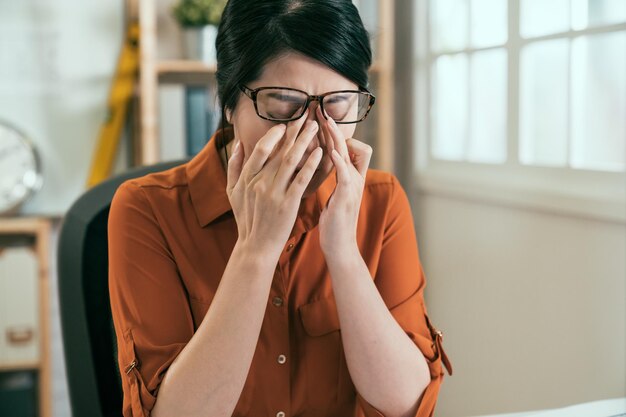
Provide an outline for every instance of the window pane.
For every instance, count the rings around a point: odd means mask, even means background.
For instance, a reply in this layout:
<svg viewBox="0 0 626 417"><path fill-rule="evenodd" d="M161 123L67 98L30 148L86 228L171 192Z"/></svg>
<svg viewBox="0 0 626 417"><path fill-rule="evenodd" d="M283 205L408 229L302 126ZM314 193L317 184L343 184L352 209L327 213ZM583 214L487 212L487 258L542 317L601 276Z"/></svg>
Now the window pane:
<svg viewBox="0 0 626 417"><path fill-rule="evenodd" d="M626 0L572 0L572 28L578 30L600 25L620 23L626 21Z"/></svg>
<svg viewBox="0 0 626 417"><path fill-rule="evenodd" d="M430 12L431 40L432 50L437 51L451 51L463 49L467 46L468 30L468 0L434 0L429 2Z"/></svg>
<svg viewBox="0 0 626 417"><path fill-rule="evenodd" d="M567 82L568 66L568 39L558 39L549 41L542 41L530 44L521 51L520 78L520 162L525 164L565 166L567 162L567 136L568 86Z"/></svg>
<svg viewBox="0 0 626 417"><path fill-rule="evenodd" d="M625 170L626 136L626 32L617 32L606 34L579 37L572 42L572 121L571 125L572 139L572 167L614 171Z"/></svg>
<svg viewBox="0 0 626 417"><path fill-rule="evenodd" d="M468 102L467 98L468 84L468 63L466 54L459 54L451 56L440 56L434 64L433 77L431 120L432 132L431 153L434 158L458 160L463 160L467 133L467 124Z"/></svg>
<svg viewBox="0 0 626 417"><path fill-rule="evenodd" d="M508 36L507 31L507 0L471 0L471 42L473 47L485 47L489 46L500 45L506 42Z"/></svg>
<svg viewBox="0 0 626 417"><path fill-rule="evenodd" d="M506 159L506 126L507 104L506 100L507 76L507 52L503 49L495 49L486 51L474 53L471 58L471 104L470 108L471 120L470 124L471 128L470 141L468 151L468 159L473 162L496 163L503 163Z"/></svg>
<svg viewBox="0 0 626 417"><path fill-rule="evenodd" d="M520 0L520 32L522 37L526 38L550 34L569 30L570 25L569 0Z"/></svg>

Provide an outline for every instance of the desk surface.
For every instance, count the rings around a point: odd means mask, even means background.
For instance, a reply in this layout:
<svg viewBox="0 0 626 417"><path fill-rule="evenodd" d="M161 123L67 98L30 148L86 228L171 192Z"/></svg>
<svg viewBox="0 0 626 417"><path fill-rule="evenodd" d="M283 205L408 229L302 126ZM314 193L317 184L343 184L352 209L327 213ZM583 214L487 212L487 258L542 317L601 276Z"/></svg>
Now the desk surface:
<svg viewBox="0 0 626 417"><path fill-rule="evenodd" d="M478 416L473 417L626 417L626 397L622 398L618 398L596 401L568 406L563 408L531 411L513 413Z"/></svg>

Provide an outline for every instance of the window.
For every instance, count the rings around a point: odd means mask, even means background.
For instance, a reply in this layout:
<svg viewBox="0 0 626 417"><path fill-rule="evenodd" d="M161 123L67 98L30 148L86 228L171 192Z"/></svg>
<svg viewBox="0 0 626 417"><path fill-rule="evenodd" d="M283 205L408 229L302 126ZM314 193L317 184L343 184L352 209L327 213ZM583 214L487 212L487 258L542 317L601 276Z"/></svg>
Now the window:
<svg viewBox="0 0 626 417"><path fill-rule="evenodd" d="M528 202L531 193L538 204L577 213L596 214L625 222L626 122L626 0L419 0L415 11L416 55L416 150L417 184L424 190L470 193L498 200L505 199Z"/></svg>

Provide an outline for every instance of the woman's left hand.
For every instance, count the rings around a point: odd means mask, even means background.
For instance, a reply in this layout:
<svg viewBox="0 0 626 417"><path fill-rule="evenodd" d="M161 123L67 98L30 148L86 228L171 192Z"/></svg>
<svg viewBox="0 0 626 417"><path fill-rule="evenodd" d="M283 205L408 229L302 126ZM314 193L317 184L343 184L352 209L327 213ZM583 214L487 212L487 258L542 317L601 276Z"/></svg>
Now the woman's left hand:
<svg viewBox="0 0 626 417"><path fill-rule="evenodd" d="M345 139L335 122L330 118L325 120L318 107L317 112L317 118L320 124L320 133L336 169L337 185L326 206L321 213L319 222L320 244L326 259L345 254L346 250L357 249L356 233L358 217L366 176L372 153L372 149L369 145L352 138Z"/></svg>

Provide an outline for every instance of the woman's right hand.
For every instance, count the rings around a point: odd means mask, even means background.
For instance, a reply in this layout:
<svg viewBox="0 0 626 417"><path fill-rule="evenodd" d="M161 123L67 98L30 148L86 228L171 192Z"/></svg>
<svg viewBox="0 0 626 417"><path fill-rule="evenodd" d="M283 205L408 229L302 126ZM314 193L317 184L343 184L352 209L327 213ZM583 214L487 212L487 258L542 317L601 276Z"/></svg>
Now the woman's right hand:
<svg viewBox="0 0 626 417"><path fill-rule="evenodd" d="M307 121L308 110L303 117L287 124L280 124L273 127L257 142L250 156L244 164L244 154L240 140L236 144L228 163L227 184L227 194L234 214L238 229L238 242L247 243L258 250L268 250L272 254L278 255L286 242L295 222L303 194L322 158L323 152L319 146L311 153L293 181L291 179L308 146L315 136L319 127L316 121Z"/></svg>

